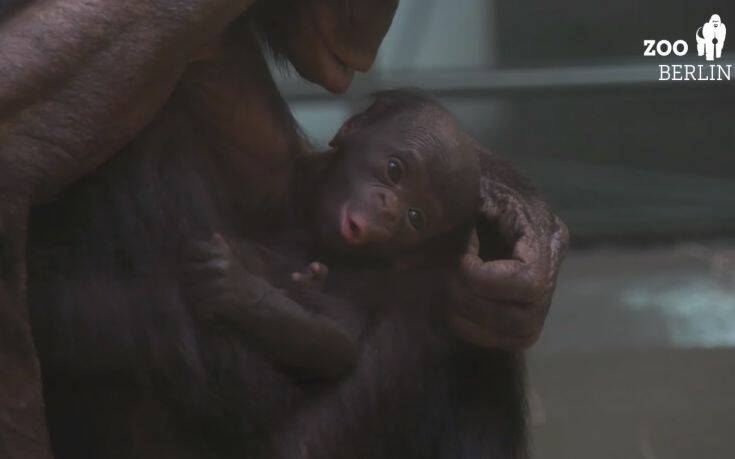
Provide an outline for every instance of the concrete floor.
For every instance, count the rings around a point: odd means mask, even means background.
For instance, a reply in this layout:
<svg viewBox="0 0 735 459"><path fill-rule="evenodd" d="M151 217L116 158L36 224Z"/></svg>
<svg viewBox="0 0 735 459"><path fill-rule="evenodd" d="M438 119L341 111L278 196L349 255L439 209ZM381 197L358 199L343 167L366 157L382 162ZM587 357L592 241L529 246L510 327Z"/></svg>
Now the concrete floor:
<svg viewBox="0 0 735 459"><path fill-rule="evenodd" d="M654 249L609 249L572 253L566 262L545 334L529 356L534 457L540 459L584 458L607 459L697 458L702 459L732 458L735 429L735 244L722 243L709 245L691 244Z"/></svg>

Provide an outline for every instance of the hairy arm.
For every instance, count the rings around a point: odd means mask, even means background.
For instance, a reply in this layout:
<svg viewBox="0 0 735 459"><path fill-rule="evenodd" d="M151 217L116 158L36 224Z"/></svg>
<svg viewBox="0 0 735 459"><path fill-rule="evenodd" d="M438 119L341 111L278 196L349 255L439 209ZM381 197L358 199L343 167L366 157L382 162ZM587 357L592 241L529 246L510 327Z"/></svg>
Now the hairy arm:
<svg viewBox="0 0 735 459"><path fill-rule="evenodd" d="M279 289L262 277L245 268L241 260L243 253L242 247L236 256L221 236L217 235L209 241L192 241L184 247L182 274L182 287L188 302L195 315L214 323L219 323L231 330L242 334L269 357L288 368L300 377L334 379L342 376L355 365L358 351L357 336L339 322L321 311L340 309L337 301L329 296L305 289ZM268 260L253 260L258 255L249 250L248 264L268 265Z"/></svg>
<svg viewBox="0 0 735 459"><path fill-rule="evenodd" d="M307 459L338 457L401 457L400 451L412 451L416 458L423 456L417 448L423 447L427 439L415 440L419 425L428 420L424 416L444 401L435 399L435 390L443 386L446 343L434 330L431 321L424 316L416 316L427 312L421 308L405 308L402 296L393 306L372 318L361 337L358 361L354 370L343 380L306 403L271 437L272 457ZM431 456L426 450L423 455Z"/></svg>
<svg viewBox="0 0 735 459"><path fill-rule="evenodd" d="M412 391L403 386L408 383L416 394L417 379L403 377L398 367L415 365L415 359L400 359L408 346L394 338L405 334L397 334L392 326L379 325L365 336L361 346L358 365L352 373L337 385L304 405L283 427L272 435L270 456L276 458L311 459L331 457L337 452L343 457L378 456L367 452L380 451L385 437L397 430L395 412L391 413L385 407L401 406L401 398ZM389 344L385 349L374 345L382 340ZM426 402L419 394L416 398Z"/></svg>
<svg viewBox="0 0 735 459"><path fill-rule="evenodd" d="M228 23L247 9L252 0L193 0L185 2L174 0L49 0L27 2L10 10L0 23L0 182L3 186L30 195L34 201L47 198L64 186L97 167L122 147L150 120L165 102L187 64L202 46L216 37Z"/></svg>
<svg viewBox="0 0 735 459"><path fill-rule="evenodd" d="M276 288L257 276L246 275L241 284L243 288L239 294L220 311L221 318L256 342L273 359L289 368L301 377L335 379L343 376L356 363L358 346L356 338L330 317L312 312L304 308L303 303L295 301L287 292ZM329 301L324 294L319 301Z"/></svg>

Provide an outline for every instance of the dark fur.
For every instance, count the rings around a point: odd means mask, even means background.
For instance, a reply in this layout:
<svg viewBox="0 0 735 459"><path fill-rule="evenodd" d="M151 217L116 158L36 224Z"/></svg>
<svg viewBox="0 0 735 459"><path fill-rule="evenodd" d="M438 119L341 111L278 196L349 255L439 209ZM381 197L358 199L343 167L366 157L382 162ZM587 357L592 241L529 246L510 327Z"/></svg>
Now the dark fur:
<svg viewBox="0 0 735 459"><path fill-rule="evenodd" d="M161 411L175 413L174 440L180 450L207 449L206 431L235 430L241 435L263 436L272 415L247 405L236 409L236 403L251 404L268 390L268 364L237 352L243 345L234 337L208 333L194 323L180 294L177 277L179 251L183 242L226 229L251 236L270 226L257 202L256 183L251 191L230 178L217 148L208 143L215 136L193 120L178 115L178 106L164 114L149 129L154 132L193 133L183 142L157 135L152 142L146 134L99 171L68 189L57 201L34 209L31 217L30 238L29 297L34 333L43 370L50 431L58 457L114 457L139 432L120 432L117 436L95 443L83 427L67 430L68 425L102 425L118 421L98 412L98 406L107 403L108 393L118 393L128 407L162 404ZM226 372L238 386L235 399L226 399L219 389L221 374ZM237 416L228 416L230 411L253 412L253 424L239 428ZM242 200L225 197L234 195L227 186L240 187ZM140 422L135 413L120 413L129 422ZM278 391L278 400L288 398L286 391ZM254 374L264 386L250 383ZM242 214L251 217L258 225L243 219ZM98 397L89 401L93 387ZM90 436L99 440L103 435L98 432ZM143 453L131 451L131 458Z"/></svg>
<svg viewBox="0 0 735 459"><path fill-rule="evenodd" d="M446 271L424 268L402 273L363 270L334 273L337 294L352 298L346 304L357 311L367 309L372 312L361 335L361 352L356 370L336 387L309 401L275 438L278 456L284 458L482 458L526 458L524 374L523 357L518 354L474 348L454 338L445 327L446 282L449 275Z"/></svg>
<svg viewBox="0 0 735 459"><path fill-rule="evenodd" d="M268 360L248 351L240 336L206 329L193 321L181 297L176 272L181 243L223 230L257 239L282 223L271 201L259 194L259 183L245 183L231 171L227 148L210 142L217 136L192 119L175 100L141 138L101 169L64 192L56 201L34 209L31 220L29 296L35 337L41 361L52 442L58 458L142 457L248 457L259 454L274 430L276 447L292 458L295 439L305 438L314 457L522 457L525 444L521 361L516 355L474 349L452 338L442 325L445 296L424 286L439 283L400 277L362 287L380 293L355 299L355 308L373 307L380 311L364 336L363 351L356 372L333 393L306 384L296 385ZM283 415L298 410L301 414L282 426ZM353 293L358 289L347 283L342 288ZM395 297L381 297L385 292L398 293ZM312 403L302 408L304 398Z"/></svg>
<svg viewBox="0 0 735 459"><path fill-rule="evenodd" d="M243 353L243 339L198 327L181 298L175 272L181 243L223 230L255 239L279 225L277 188L284 173L278 169L282 151L298 151L293 124L258 50L247 40L235 40L238 59L203 61L187 66L187 71L206 75L193 82L180 76L199 39L216 35L240 12L228 11L211 18L205 11L213 2L156 2L157 14L149 14L148 3L84 2L84 8L54 8L67 2L0 1L3 22L11 4L38 5L38 13L21 19L23 39L10 52L30 59L10 58L10 77L18 73L21 80L4 110L10 114L1 173L12 200L27 202L55 199L32 210L28 243L29 267L28 291L34 338L39 349L51 433L57 458L177 458L247 456L261 444L281 413L312 392L311 386L293 387L269 361ZM418 299L398 297L383 305L406 304L365 335L365 353L358 370L338 391L336 400L348 415L323 413L314 424L327 426L312 437L324 447L312 449L314 455L355 455L425 457L423 445L437 445L439 455L480 457L500 449L510 454L523 448L522 395L516 358L506 353L486 353L460 344L444 332L440 315L426 314L426 322L412 319ZM2 190L0 308L3 322L4 387L2 402L12 421L1 424L0 450L22 457L40 457L45 446L37 372L22 298L24 223ZM291 434L309 434L308 406L292 428L284 427L275 443L289 450ZM383 397L385 393L421 397L419 401L404 405ZM322 442L322 435L348 419L335 442ZM209 94L181 99L189 84ZM369 441L386 424L396 436ZM56 192L82 176L87 177L56 197ZM406 455L404 437L416 433ZM243 166L260 181L243 177ZM168 100L175 85L184 89ZM116 158L89 175L116 152ZM26 54L25 46L45 52ZM64 39L70 29L78 40ZM59 19L50 25L38 17ZM427 420L415 429L415 419Z"/></svg>

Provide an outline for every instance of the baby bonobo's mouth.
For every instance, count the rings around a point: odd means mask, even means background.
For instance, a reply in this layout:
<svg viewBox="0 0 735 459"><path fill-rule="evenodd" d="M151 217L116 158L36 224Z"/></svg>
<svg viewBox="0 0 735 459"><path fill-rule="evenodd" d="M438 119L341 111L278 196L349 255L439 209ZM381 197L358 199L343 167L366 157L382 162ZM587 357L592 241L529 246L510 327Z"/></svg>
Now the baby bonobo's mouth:
<svg viewBox="0 0 735 459"><path fill-rule="evenodd" d="M345 242L350 245L360 245L363 241L364 230L360 224L351 214L347 205L344 205L340 213L340 234Z"/></svg>

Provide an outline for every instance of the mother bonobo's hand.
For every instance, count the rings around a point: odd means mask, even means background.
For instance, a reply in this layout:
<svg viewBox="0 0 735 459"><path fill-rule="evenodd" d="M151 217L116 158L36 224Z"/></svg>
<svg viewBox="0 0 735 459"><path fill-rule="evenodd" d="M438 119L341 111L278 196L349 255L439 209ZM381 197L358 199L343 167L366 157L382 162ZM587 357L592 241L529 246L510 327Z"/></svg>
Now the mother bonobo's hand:
<svg viewBox="0 0 735 459"><path fill-rule="evenodd" d="M483 173L481 219L479 225L488 231L480 231L479 239L476 234L460 264L460 279L455 289L456 297L450 316L452 330L463 340L480 346L519 350L529 348L539 337L550 306L560 265L567 249L569 238L566 226L537 195L525 179L506 160L478 147ZM492 258L488 248L498 244L491 237L499 236L512 252L512 258L487 261L481 257ZM484 241L483 234L489 239Z"/></svg>

